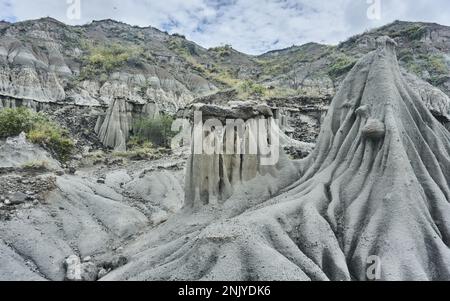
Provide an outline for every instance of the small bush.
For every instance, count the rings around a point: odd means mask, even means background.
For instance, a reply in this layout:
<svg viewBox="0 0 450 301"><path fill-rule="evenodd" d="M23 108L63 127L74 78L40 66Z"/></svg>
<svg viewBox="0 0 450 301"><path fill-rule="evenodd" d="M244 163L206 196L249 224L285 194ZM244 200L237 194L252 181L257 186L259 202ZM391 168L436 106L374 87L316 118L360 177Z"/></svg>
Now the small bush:
<svg viewBox="0 0 450 301"><path fill-rule="evenodd" d="M22 132L25 132L30 142L41 145L61 161L66 161L69 157L73 149L74 145L73 141L68 136L67 132L62 129L56 124L50 121L44 114L35 112L23 107L15 109L5 109L0 111L0 138L4 138L18 135Z"/></svg>
<svg viewBox="0 0 450 301"><path fill-rule="evenodd" d="M210 48L209 51L211 51L215 53L220 57L224 57L229 56L232 54L232 49L231 45L226 44L226 45L218 47Z"/></svg>
<svg viewBox="0 0 450 301"><path fill-rule="evenodd" d="M153 144L148 141L143 141L137 137L133 135L127 144L127 151L123 152L114 152L112 156L123 158L134 160L148 160L153 159L158 157L158 150L154 148Z"/></svg>
<svg viewBox="0 0 450 301"><path fill-rule="evenodd" d="M184 57L189 56L198 55L195 45L183 39L173 39L169 41L168 42L168 48L171 50Z"/></svg>
<svg viewBox="0 0 450 301"><path fill-rule="evenodd" d="M67 161L71 154L74 147L74 143L68 136L66 132L60 128L55 124L49 121L36 123L32 129L28 132L27 137L33 143L41 145L48 150L61 161Z"/></svg>
<svg viewBox="0 0 450 301"><path fill-rule="evenodd" d="M427 62L427 66L429 71L435 74L447 74L448 72L448 67L443 56L441 55L432 55L428 57Z"/></svg>
<svg viewBox="0 0 450 301"><path fill-rule="evenodd" d="M426 28L423 27L419 25L414 25L402 32L402 34L404 34L411 40L419 40L424 36L426 32Z"/></svg>
<svg viewBox="0 0 450 301"><path fill-rule="evenodd" d="M48 170L50 169L49 164L49 162L45 160L33 160L35 161L30 161L23 164L21 167L26 170L37 171Z"/></svg>
<svg viewBox="0 0 450 301"><path fill-rule="evenodd" d="M171 138L173 138L175 134L171 129L173 121L172 117L165 115L155 118L142 118L137 121L134 125L133 129L134 135L133 140L139 143L151 142L153 145L163 147L169 147L170 145Z"/></svg>
<svg viewBox="0 0 450 301"><path fill-rule="evenodd" d="M16 109L6 109L0 110L0 138L10 137L19 135L22 132L28 133L33 127L37 123L45 120L46 119L43 114L36 113L24 107L21 107Z"/></svg>
<svg viewBox="0 0 450 301"><path fill-rule="evenodd" d="M87 46L89 54L84 61L84 65L80 75L81 79L89 79L103 75L108 75L118 68L128 64L136 66L139 66L141 61L140 57L143 51L140 47L126 47L119 44L109 44L111 45L95 46Z"/></svg>
<svg viewBox="0 0 450 301"><path fill-rule="evenodd" d="M426 28L422 26L416 24L410 26L405 29L384 33L390 36L392 38L405 37L410 40L413 41L417 41L421 39L425 34L426 32Z"/></svg>
<svg viewBox="0 0 450 301"><path fill-rule="evenodd" d="M356 60L344 54L341 54L337 56L329 67L328 72L329 76L333 78L336 78L346 73L351 70L356 63Z"/></svg>
<svg viewBox="0 0 450 301"><path fill-rule="evenodd" d="M242 83L242 81L232 76L231 72L229 71L220 70L218 74L213 74L211 77L218 82L226 86L231 87L235 87Z"/></svg>
<svg viewBox="0 0 450 301"><path fill-rule="evenodd" d="M408 70L409 71L419 76L420 76L422 72L422 68L414 61L409 61L406 66Z"/></svg>
<svg viewBox="0 0 450 301"><path fill-rule="evenodd" d="M404 62L407 63L414 61L414 55L412 51L408 49L403 49L398 52L398 58L399 60Z"/></svg>
<svg viewBox="0 0 450 301"><path fill-rule="evenodd" d="M425 70L428 71L432 78L432 81L435 81L447 76L449 72L449 69L446 62L444 57L442 55L436 54L431 55L427 54L420 54L416 60L411 60L407 62L407 66L408 70L419 75L421 75Z"/></svg>
<svg viewBox="0 0 450 301"><path fill-rule="evenodd" d="M247 95L259 96L263 96L266 94L267 90L267 88L262 85L256 83L250 80L245 80L239 87L239 92L240 92Z"/></svg>

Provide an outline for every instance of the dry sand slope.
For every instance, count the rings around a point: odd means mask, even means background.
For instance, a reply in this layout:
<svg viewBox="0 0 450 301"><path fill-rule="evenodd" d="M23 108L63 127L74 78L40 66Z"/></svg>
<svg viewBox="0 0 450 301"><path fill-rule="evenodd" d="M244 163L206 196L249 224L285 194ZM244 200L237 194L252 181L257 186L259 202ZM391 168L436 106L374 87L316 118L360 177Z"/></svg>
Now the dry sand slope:
<svg viewBox="0 0 450 301"><path fill-rule="evenodd" d="M378 49L362 58L350 73L333 101L320 135L316 150L306 159L299 162L300 176L275 197L231 217L232 210L205 208L196 212L184 212L172 217L169 221L128 246L125 252L132 257L131 263L105 276L105 280L131 279L136 280L170 279L271 280L366 280L367 258L376 254L381 260L381 280L450 280L450 184L450 134L434 119L416 93L407 85L400 72L397 61L394 42L388 38L381 38ZM238 196L231 197L223 206L229 209L247 201ZM254 184L249 191L256 190Z"/></svg>

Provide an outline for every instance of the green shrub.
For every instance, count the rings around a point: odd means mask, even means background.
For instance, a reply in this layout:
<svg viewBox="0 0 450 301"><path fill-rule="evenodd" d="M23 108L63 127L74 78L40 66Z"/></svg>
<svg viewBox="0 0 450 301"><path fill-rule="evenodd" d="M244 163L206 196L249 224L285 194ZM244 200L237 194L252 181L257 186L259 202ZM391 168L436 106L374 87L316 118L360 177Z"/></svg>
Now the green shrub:
<svg viewBox="0 0 450 301"><path fill-rule="evenodd" d="M35 123L45 120L44 115L34 112L24 107L22 107L15 109L6 109L0 110L0 138L4 138L18 135L22 132L28 133L33 127Z"/></svg>
<svg viewBox="0 0 450 301"><path fill-rule="evenodd" d="M72 153L74 147L74 143L68 136L67 132L58 127L55 123L48 121L40 122L36 123L30 131L28 132L27 137L33 143L41 145L48 150L61 161L67 161Z"/></svg>
<svg viewBox="0 0 450 301"><path fill-rule="evenodd" d="M422 68L414 61L409 61L406 66L408 70L409 71L415 74L420 76L422 72Z"/></svg>
<svg viewBox="0 0 450 301"><path fill-rule="evenodd" d="M356 60L344 54L340 54L336 56L335 56L333 61L331 65L329 66L328 71L329 76L333 78L336 78L346 73L351 70L356 63Z"/></svg>
<svg viewBox="0 0 450 301"><path fill-rule="evenodd" d="M108 44L110 45L96 46L87 46L89 54L84 61L84 65L80 74L81 79L89 79L103 75L108 75L118 68L124 66L129 63L130 65L139 66L141 61L140 57L143 51L140 47L128 47L117 44Z"/></svg>
<svg viewBox="0 0 450 301"><path fill-rule="evenodd" d="M37 171L49 170L50 169L49 164L49 162L45 160L35 160L33 161L29 161L24 163L21 167L26 170Z"/></svg>
<svg viewBox="0 0 450 301"><path fill-rule="evenodd" d="M248 95L260 96L264 96L267 92L267 88L250 80L246 80L240 84L238 88L240 93Z"/></svg>
<svg viewBox="0 0 450 301"><path fill-rule="evenodd" d="M407 63L414 61L414 55L412 51L408 49L403 49L398 52L398 58L399 60L404 62Z"/></svg>
<svg viewBox="0 0 450 301"><path fill-rule="evenodd" d="M123 158L134 160L148 160L153 159L158 157L158 150L154 147L152 143L148 141L144 141L136 136L130 138L127 144L127 151L121 152L113 152L113 156Z"/></svg>
<svg viewBox="0 0 450 301"><path fill-rule="evenodd" d="M135 142L141 143L150 142L156 146L165 147L169 147L170 145L171 138L173 138L175 134L171 129L173 121L172 117L165 115L155 118L144 118L138 119L135 123L133 128L134 136L133 138Z"/></svg>
<svg viewBox="0 0 450 301"><path fill-rule="evenodd" d="M416 24L410 26L405 29L384 33L386 34L393 38L401 37L405 37L412 41L416 41L421 39L425 34L426 32L426 28L422 26Z"/></svg>
<svg viewBox="0 0 450 301"><path fill-rule="evenodd" d="M237 87L240 83L241 85L242 81L234 77L230 71L229 70L225 70L221 69L223 70L217 70L216 69L214 73L209 73L212 79L213 79L219 83L228 87Z"/></svg>
<svg viewBox="0 0 450 301"><path fill-rule="evenodd" d="M173 51L182 56L189 56L198 55L195 45L183 39L172 39L168 41L168 48Z"/></svg>
<svg viewBox="0 0 450 301"><path fill-rule="evenodd" d="M431 55L427 54L421 54L417 56L417 60L413 60L407 61L407 66L406 64L408 70L419 75L425 70L429 72L433 80L431 81L435 81L447 76L449 72L449 69L446 62L444 57L442 55L436 54Z"/></svg>
<svg viewBox="0 0 450 301"><path fill-rule="evenodd" d="M448 67L444 58L442 55L432 55L427 58L427 70L435 74L447 74L448 72Z"/></svg>
<svg viewBox="0 0 450 301"><path fill-rule="evenodd" d="M4 138L18 135L22 132L25 132L30 142L41 145L61 161L66 161L69 157L74 147L74 143L68 136L67 132L62 129L56 124L48 119L44 114L35 112L23 107L15 109L5 109L0 111L0 138Z"/></svg>
<svg viewBox="0 0 450 301"><path fill-rule="evenodd" d="M218 47L211 48L208 50L213 52L220 57L224 57L229 56L232 54L232 49L231 45L226 44L226 45Z"/></svg>
<svg viewBox="0 0 450 301"><path fill-rule="evenodd" d="M401 33L402 34L403 34L411 40L419 40L424 36L426 32L426 28L423 27L419 25L414 25L412 26Z"/></svg>

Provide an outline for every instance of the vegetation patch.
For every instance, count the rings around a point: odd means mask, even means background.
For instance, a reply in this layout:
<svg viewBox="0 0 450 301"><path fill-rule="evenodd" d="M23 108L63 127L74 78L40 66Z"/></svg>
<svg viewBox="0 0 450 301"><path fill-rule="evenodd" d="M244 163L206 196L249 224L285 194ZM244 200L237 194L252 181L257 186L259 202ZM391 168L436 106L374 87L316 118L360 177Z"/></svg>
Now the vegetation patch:
<svg viewBox="0 0 450 301"><path fill-rule="evenodd" d="M223 46L211 48L210 47L209 51L213 52L219 57L226 57L231 55L232 53L232 49L231 45L227 45L229 44Z"/></svg>
<svg viewBox="0 0 450 301"><path fill-rule="evenodd" d="M36 113L24 107L19 107L21 108L13 109L8 108L6 109L0 110L0 138L5 138L19 135L22 132L28 133L33 128L35 124L42 122L46 120L45 116L42 114Z"/></svg>
<svg viewBox="0 0 450 301"><path fill-rule="evenodd" d="M330 77L335 79L336 78L350 71L356 63L357 61L354 59L343 53L339 53L332 58L333 61L329 67L327 72Z"/></svg>
<svg viewBox="0 0 450 301"><path fill-rule="evenodd" d="M402 32L402 36L404 34L408 39L413 40L419 40L424 36L426 32L426 28L422 26L418 25L414 25Z"/></svg>
<svg viewBox="0 0 450 301"><path fill-rule="evenodd" d="M96 46L89 45L85 45L89 53L83 61L83 66L80 75L81 80L96 78L97 77L104 78L110 74L115 70L128 64L135 66L140 62L140 58L143 52L142 48L134 46L124 46L120 44L112 44Z"/></svg>
<svg viewBox="0 0 450 301"><path fill-rule="evenodd" d="M16 109L5 109L0 111L0 138L4 138L18 135L22 132L25 132L27 137L30 142L37 144L43 147L58 159L63 162L68 160L74 148L74 143L69 137L67 131L58 126L57 124L49 120L45 114L37 113L27 108L21 107Z"/></svg>
<svg viewBox="0 0 450 301"><path fill-rule="evenodd" d="M418 57L408 61L406 61L406 66L409 71L414 73L420 76L422 72L427 71L430 76L429 82L435 85L439 85L440 81L445 81L444 78L448 77L449 72L449 68L444 57L441 55L435 54L431 55L427 54L419 54Z"/></svg>
<svg viewBox="0 0 450 301"><path fill-rule="evenodd" d="M448 74L449 70L446 62L443 56L441 55L430 55L432 56L428 56L426 60L427 70L432 73L437 75L441 75Z"/></svg>
<svg viewBox="0 0 450 301"><path fill-rule="evenodd" d="M410 40L413 41L417 41L421 39L425 34L427 29L423 26L416 24L414 24L405 29L385 33L392 38L405 37Z"/></svg>
<svg viewBox="0 0 450 301"><path fill-rule="evenodd" d="M164 147L155 147L151 142L147 141L142 141L136 137L132 137L127 144L127 151L121 152L114 151L111 156L115 157L138 161L141 160L153 160L158 159L166 155L170 154L171 150Z"/></svg>
<svg viewBox="0 0 450 301"><path fill-rule="evenodd" d="M250 80L245 80L240 84L238 88L238 92L242 95L249 96L264 96L267 92L267 88L260 84L258 84Z"/></svg>
<svg viewBox="0 0 450 301"><path fill-rule="evenodd" d="M171 130L172 124L174 120L173 118L167 115L163 115L156 118L141 118L136 121L133 127L134 135L130 141L137 145L143 145L149 142L153 145L157 147L161 147L170 148L171 139L177 134Z"/></svg>
<svg viewBox="0 0 450 301"><path fill-rule="evenodd" d="M414 60L414 55L412 51L408 49L403 49L398 52L398 59L403 62L408 63L413 62Z"/></svg>
<svg viewBox="0 0 450 301"><path fill-rule="evenodd" d="M22 169L29 171L41 171L50 170L50 165L48 161L44 160L35 160L24 163L21 167L22 167Z"/></svg>

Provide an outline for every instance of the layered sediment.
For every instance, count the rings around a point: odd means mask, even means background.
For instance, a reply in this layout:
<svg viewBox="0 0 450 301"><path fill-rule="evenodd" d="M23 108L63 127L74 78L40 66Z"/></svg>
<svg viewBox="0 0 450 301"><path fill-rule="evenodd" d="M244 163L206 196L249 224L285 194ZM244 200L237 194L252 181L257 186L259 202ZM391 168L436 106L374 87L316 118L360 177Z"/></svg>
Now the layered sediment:
<svg viewBox="0 0 450 301"><path fill-rule="evenodd" d="M450 280L450 274L450 204L450 134L431 114L416 91L411 87L400 72L395 52L395 43L389 38L378 39L379 48L361 59L350 72L330 105L330 109L323 123L316 148L309 157L296 163L300 175L290 178L291 184L265 198L256 193L263 188L259 180L246 182L246 195L235 191L223 204L224 209L246 208L242 211L211 209L211 204L203 204L201 212L175 216L158 229L158 235L171 234L171 239L165 243L156 242L150 232L146 237L149 243L130 246L126 251L135 255L129 264L105 277L106 280L126 279L131 280L327 280L366 280L370 260L376 257L381 265L373 277L383 280Z"/></svg>

